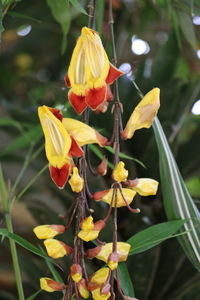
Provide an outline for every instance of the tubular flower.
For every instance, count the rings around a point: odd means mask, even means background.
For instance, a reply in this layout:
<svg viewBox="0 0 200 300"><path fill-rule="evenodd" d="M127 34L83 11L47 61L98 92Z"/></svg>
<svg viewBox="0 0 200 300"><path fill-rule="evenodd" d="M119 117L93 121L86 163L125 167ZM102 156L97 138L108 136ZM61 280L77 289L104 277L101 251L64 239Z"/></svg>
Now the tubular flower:
<svg viewBox="0 0 200 300"><path fill-rule="evenodd" d="M144 96L144 97L139 103L136 107L131 115L123 132L122 133L122 138L124 139L128 139L132 138L136 130L143 128L150 128L153 122L154 118L155 117L160 106L160 89L158 88L154 88Z"/></svg>
<svg viewBox="0 0 200 300"><path fill-rule="evenodd" d="M61 113L58 109L54 109L46 106L42 106L38 108L39 119L41 123L45 138L45 149L47 158L49 162L49 166L50 174L52 179L59 188L63 188L67 181L73 165L72 157L74 156L79 157L83 155L83 151L81 147L86 144L94 143L98 143L102 147L107 143L107 139L102 136L89 126L81 122L68 118L63 118Z"/></svg>
<svg viewBox="0 0 200 300"><path fill-rule="evenodd" d="M93 223L93 218L94 217L90 216L88 217L82 221L80 226L82 230L78 233L78 237L86 242L91 241L97 238L100 232L105 226L105 222L102 220L100 220L95 223Z"/></svg>
<svg viewBox="0 0 200 300"><path fill-rule="evenodd" d="M70 271L70 273L73 280L77 283L82 279L82 269L80 265L78 264L73 264L70 268L71 273Z"/></svg>
<svg viewBox="0 0 200 300"><path fill-rule="evenodd" d="M156 195L159 183L155 180L148 178L138 178L134 180L128 180L126 184L128 187L132 189L140 195L143 196Z"/></svg>
<svg viewBox="0 0 200 300"><path fill-rule="evenodd" d="M84 181L82 177L80 177L78 170L78 168L77 167L73 167L73 173L69 181L69 183L72 189L72 191L78 193L82 191L84 185Z"/></svg>
<svg viewBox="0 0 200 300"><path fill-rule="evenodd" d="M78 287L79 292L82 298L83 297L85 299L89 298L89 293L85 279L82 278L78 283L77 285Z"/></svg>
<svg viewBox="0 0 200 300"><path fill-rule="evenodd" d="M35 227L33 230L38 239L47 239L55 237L57 235L62 234L65 230L65 226L61 225L42 225Z"/></svg>
<svg viewBox="0 0 200 300"><path fill-rule="evenodd" d="M128 170L127 170L123 167L125 166L124 162L120 161L115 168L112 173L112 176L115 181L120 182L126 181L126 180L128 176Z"/></svg>
<svg viewBox="0 0 200 300"><path fill-rule="evenodd" d="M109 263L109 259L111 258L112 260L112 256L110 256L113 250L113 243L108 243L104 245L96 247L87 251L87 255L90 259L94 258L94 257L107 263ZM116 252L118 256L118 260L119 262L126 261L130 250L130 244L122 242L117 242L117 248ZM116 258L115 259L116 261Z"/></svg>
<svg viewBox="0 0 200 300"><path fill-rule="evenodd" d="M60 291L66 288L66 286L62 283L55 281L54 280L50 278L44 277L45 278L40 278L40 287L41 289L46 291L49 292Z"/></svg>
<svg viewBox="0 0 200 300"><path fill-rule="evenodd" d="M125 188L122 188L122 192L124 197L126 201L125 202L119 190L117 190L117 207L127 206L126 205L126 203L129 204L133 201L133 199L136 194L136 193L134 190ZM113 197L113 189L108 189L110 190L106 190L94 193L93 197L95 201L103 201L111 205L112 202L112 207L115 207L115 200Z"/></svg>
<svg viewBox="0 0 200 300"><path fill-rule="evenodd" d="M60 258L66 255L70 255L73 249L64 243L58 240L54 239L48 239L44 241L44 244L46 248L47 252L49 256L55 259Z"/></svg>
<svg viewBox="0 0 200 300"><path fill-rule="evenodd" d="M73 52L69 68L68 73L65 78L66 85L71 88L68 95L69 100L71 104L77 113L80 114L89 106L92 110L96 110L104 101L109 101L110 95L107 86L113 83L113 81L123 74L122 72L110 64L106 53L104 49L100 38L97 32L87 27L83 27L79 38Z"/></svg>

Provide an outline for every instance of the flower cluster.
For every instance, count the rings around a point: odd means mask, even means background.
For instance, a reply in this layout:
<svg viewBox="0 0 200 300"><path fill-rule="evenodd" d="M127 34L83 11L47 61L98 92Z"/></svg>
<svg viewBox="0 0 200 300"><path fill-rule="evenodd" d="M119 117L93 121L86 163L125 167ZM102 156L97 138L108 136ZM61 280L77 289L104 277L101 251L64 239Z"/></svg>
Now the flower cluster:
<svg viewBox="0 0 200 300"><path fill-rule="evenodd" d="M65 290L65 299L70 300L73 296L77 299L83 298L87 299L91 295L93 299L100 300L115 299L113 288L116 279L118 291L124 300L138 300L125 295L120 286L118 270L118 263L127 261L131 245L125 242L118 241L117 230L117 209L126 206L131 212L140 213L139 208L135 209L130 206L136 194L143 196L155 195L158 187L158 181L148 178L142 178L128 179L128 172L123 161L119 161L115 137L119 135L120 126L116 126L119 131L113 133L114 138L109 141L97 131L85 123L71 118L65 118L58 109L40 105L38 112L45 139L45 150L49 166L50 175L55 184L60 188L64 188L67 181L75 195L75 199L67 216L62 218L66 221L65 225L40 225L34 228L34 232L37 238L44 240L44 245L49 256L56 260L69 255L72 261L66 284L59 282L47 277L40 278L41 289L50 292ZM83 27L73 52L68 72L65 78L66 85L70 88L68 95L69 101L77 113L81 114L87 109L91 109L97 112L105 112L109 103L113 97L110 86L123 73L110 63L98 33L90 28ZM94 173L89 160L85 152L86 145L97 143L101 147L112 145L116 155L115 166L111 176L113 181L111 188L96 192L92 195L89 189L87 174L87 170ZM136 107L130 117L124 130L121 131L121 138L124 140L132 138L136 130L143 128L149 128L152 124L160 105L159 95L160 91L157 87L146 94ZM106 216L102 219L95 221L92 215L93 210L89 209L89 200L96 202L103 201L109 205ZM112 242L103 242L99 238L114 210ZM104 262L106 266L102 267L88 277L86 261L92 259L97 259ZM75 228L73 246L69 245L55 237L64 233L73 224L72 229ZM105 156L95 171L95 175L105 176L107 172L107 160ZM87 251L83 244L94 241L98 245L90 249L87 243ZM121 120L121 116L117 115L116 120ZM122 113L114 109L116 115Z"/></svg>

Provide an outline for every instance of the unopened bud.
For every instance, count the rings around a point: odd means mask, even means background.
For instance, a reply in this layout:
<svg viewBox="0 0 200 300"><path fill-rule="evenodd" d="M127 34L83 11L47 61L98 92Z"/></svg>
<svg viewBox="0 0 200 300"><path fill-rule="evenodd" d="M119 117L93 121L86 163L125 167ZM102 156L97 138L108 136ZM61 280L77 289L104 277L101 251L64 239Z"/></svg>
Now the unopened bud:
<svg viewBox="0 0 200 300"><path fill-rule="evenodd" d="M62 234L65 230L65 226L61 225L42 225L35 227L33 230L38 239L47 239L55 237L57 235Z"/></svg>
<svg viewBox="0 0 200 300"><path fill-rule="evenodd" d="M78 170L78 168L76 167L73 168L73 173L69 181L69 183L72 189L72 191L78 193L82 191L84 183L84 181L82 177L80 177Z"/></svg>
<svg viewBox="0 0 200 300"><path fill-rule="evenodd" d="M120 161L117 165L113 171L112 176L114 180L118 182L122 182L126 181L126 180L128 176L128 170L127 170L123 167L125 166L124 162Z"/></svg>
<svg viewBox="0 0 200 300"><path fill-rule="evenodd" d="M101 162L98 166L97 169L97 173L102 176L105 176L107 173L107 158L104 156L103 160Z"/></svg>
<svg viewBox="0 0 200 300"><path fill-rule="evenodd" d="M44 277L45 278L40 278L40 285L41 289L46 291L49 292L60 291L66 288L66 286L62 283L55 281L54 280L50 278Z"/></svg>
<svg viewBox="0 0 200 300"><path fill-rule="evenodd" d="M66 255L70 255L73 249L66 244L58 240L54 239L48 239L44 241L44 244L46 248L47 252L49 256L55 259L60 258Z"/></svg>
<svg viewBox="0 0 200 300"><path fill-rule="evenodd" d="M73 280L77 283L82 279L82 269L80 265L78 264L73 264L70 268L71 273L70 271L70 273Z"/></svg>
<svg viewBox="0 0 200 300"><path fill-rule="evenodd" d="M118 266L119 256L117 252L112 252L114 253L111 253L108 259L108 265L111 270L115 270Z"/></svg>

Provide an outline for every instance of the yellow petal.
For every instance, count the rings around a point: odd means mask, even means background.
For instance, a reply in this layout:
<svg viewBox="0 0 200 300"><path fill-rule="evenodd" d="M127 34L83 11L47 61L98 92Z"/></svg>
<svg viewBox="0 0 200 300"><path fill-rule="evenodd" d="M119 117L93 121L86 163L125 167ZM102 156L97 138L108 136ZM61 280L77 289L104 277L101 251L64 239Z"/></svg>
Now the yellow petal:
<svg viewBox="0 0 200 300"><path fill-rule="evenodd" d="M144 96L144 97L139 103L131 115L124 130L122 134L123 139L128 139L132 138L136 130L143 128L148 128L152 125L154 118L155 117L160 106L160 89L158 88L154 88Z"/></svg>
<svg viewBox="0 0 200 300"><path fill-rule="evenodd" d="M61 121L54 116L47 106L40 106L38 109L39 118L41 123L45 138L45 149L47 158L50 163L53 167L61 168L67 161L68 163L68 159L67 155L70 149L71 145L71 139L69 135L63 125Z"/></svg>
<svg viewBox="0 0 200 300"><path fill-rule="evenodd" d="M82 191L84 185L84 181L82 177L80 177L78 170L78 168L76 167L73 168L73 173L69 181L69 183L72 189L72 191L78 193Z"/></svg>
<svg viewBox="0 0 200 300"><path fill-rule="evenodd" d="M143 196L156 195L159 183L155 180L148 178L139 178L135 180L137 182L135 186L130 188L132 189L138 193L139 195Z"/></svg>
<svg viewBox="0 0 200 300"><path fill-rule="evenodd" d="M47 239L52 238L59 234L63 233L65 229L65 227L61 225L42 225L35 227L33 230L38 239Z"/></svg>
<svg viewBox="0 0 200 300"><path fill-rule="evenodd" d="M66 287L63 283L59 282L56 281L52 279L47 277L42 277L44 278L40 278L40 285L41 289L46 291L49 292L60 291L66 288Z"/></svg>
<svg viewBox="0 0 200 300"><path fill-rule="evenodd" d="M119 256L118 259L119 262L126 261L128 256L128 254L130 250L130 244L122 242L117 242L117 249L116 251ZM107 263L108 261L108 259L113 250L113 243L108 243L102 246L100 251L99 252L95 257Z"/></svg>
<svg viewBox="0 0 200 300"><path fill-rule="evenodd" d="M100 146L104 146L107 140L106 138L101 135L95 130L91 127L86 124L74 119L70 118L63 118L63 120L62 122L64 126L67 131L76 141L79 145L80 146L82 146L88 144L96 143L100 145Z"/></svg>
<svg viewBox="0 0 200 300"><path fill-rule="evenodd" d="M111 201L112 203L112 207L115 207L115 199L113 199L113 203L112 200L113 196L113 189L110 189L110 190L98 192L94 193L93 198L97 201L103 201L106 203L111 204ZM128 204L130 204L133 200L133 199L136 194L137 193L133 190L132 189L122 188L122 192ZM117 207L127 206L119 190L117 190Z"/></svg>
<svg viewBox="0 0 200 300"><path fill-rule="evenodd" d="M93 229L94 225L93 221L93 217L91 216L90 216L86 218L82 221L80 226L82 230L86 231L91 230Z"/></svg>
<svg viewBox="0 0 200 300"><path fill-rule="evenodd" d="M102 268L95 272L91 277L90 282L95 283L101 285L105 283L107 281L108 277L110 271L109 268L105 267L106 268Z"/></svg>
<svg viewBox="0 0 200 300"><path fill-rule="evenodd" d="M124 162L120 161L117 165L113 171L112 176L115 181L120 182L126 181L126 180L128 176L128 170L127 170L123 167L125 166Z"/></svg>
<svg viewBox="0 0 200 300"><path fill-rule="evenodd" d="M65 247L64 248L64 243L60 242L59 240L53 239L48 239L44 241L44 244L46 248L47 252L50 257L55 258L55 259L60 258L68 254Z"/></svg>
<svg viewBox="0 0 200 300"><path fill-rule="evenodd" d="M78 289L81 296L85 299L87 299L89 296L89 291L88 291L86 283L84 279L81 279L78 283Z"/></svg>
<svg viewBox="0 0 200 300"><path fill-rule="evenodd" d="M96 289L92 291L92 296L94 300L105 300L109 299L111 295L110 292L106 294L102 294L100 288Z"/></svg>
<svg viewBox="0 0 200 300"><path fill-rule="evenodd" d="M82 230L78 233L78 237L83 240L87 242L90 241L95 240L98 236L100 231L94 230L86 231Z"/></svg>

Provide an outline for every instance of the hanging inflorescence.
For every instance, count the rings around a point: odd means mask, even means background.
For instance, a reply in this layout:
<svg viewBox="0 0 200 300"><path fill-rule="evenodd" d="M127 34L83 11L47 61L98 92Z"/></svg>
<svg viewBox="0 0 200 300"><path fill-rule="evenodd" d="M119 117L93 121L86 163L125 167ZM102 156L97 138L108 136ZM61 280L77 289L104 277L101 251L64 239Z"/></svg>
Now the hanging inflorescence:
<svg viewBox="0 0 200 300"><path fill-rule="evenodd" d="M84 115L83 122L70 118L64 118L58 109L42 106L37 109L45 138L45 150L49 165L50 176L57 186L62 189L68 183L75 194L75 198L71 208L66 216L64 225L41 225L34 228L34 232L39 239L43 239L46 250L49 256L56 259L66 256L71 256L71 266L69 272L66 276L66 284L58 282L50 278L46 277L40 279L40 285L42 289L48 292L60 291L64 290L64 299L87 299L91 294L93 299L99 300L116 299L116 292L123 299L134 299L123 293L120 284L118 268L118 263L126 261L131 247L128 243L118 241L117 224L118 208L125 206L133 213L139 213L140 209L131 207L132 202L137 193L142 196L156 195L158 182L152 179L144 178L128 179L128 172L123 161L119 161L120 139L124 140L132 138L136 130L150 127L159 108L160 103L159 96L160 91L157 87L147 93L133 111L124 129L122 122L122 104L119 98L117 80L123 73L110 63L99 36L97 32L87 27L83 27L73 52L68 72L65 78L66 85L70 88L68 95L69 101L77 113ZM113 184L108 190L97 191L92 195L89 189L89 184L86 172L87 167L96 175L103 176L107 173L107 161L105 157L94 172L87 154L87 145L97 143L101 147L108 145L112 146L115 152L114 161L115 168L112 173ZM88 125L88 113L90 109L97 112L105 112L111 100L113 103L114 124L112 136L109 140ZM107 214L101 220L94 220L92 215L93 211L90 207L90 201L102 201L108 204ZM112 220L113 226L113 239L109 242L104 242L99 239L100 232L105 229L108 220ZM87 261L95 258L107 264L92 274L88 274L87 267ZM64 241L54 238L70 229L74 229L74 245L69 245ZM113 35L112 8L110 4L110 15L111 35L114 43ZM90 249L84 247L89 241L94 241L96 246ZM114 64L116 64L116 56L114 48ZM113 83L112 92L110 87Z"/></svg>

